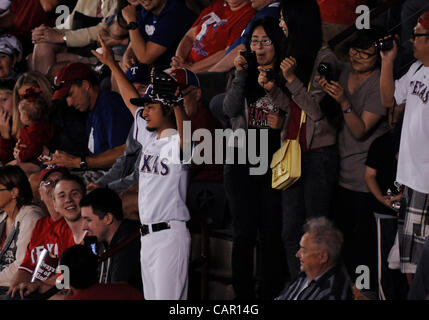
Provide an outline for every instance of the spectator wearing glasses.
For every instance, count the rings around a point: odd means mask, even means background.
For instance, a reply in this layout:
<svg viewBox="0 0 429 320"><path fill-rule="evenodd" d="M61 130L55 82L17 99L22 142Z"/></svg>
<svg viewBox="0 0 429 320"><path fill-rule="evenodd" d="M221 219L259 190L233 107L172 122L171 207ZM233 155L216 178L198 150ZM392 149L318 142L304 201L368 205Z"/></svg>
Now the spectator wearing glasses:
<svg viewBox="0 0 429 320"><path fill-rule="evenodd" d="M355 271L357 266L366 265L372 270L376 270L376 227L371 205L372 201L371 194L364 178L365 174L367 153L373 141L378 137L386 133L389 129L386 117L386 109L382 106L379 89L380 85L380 59L376 48L373 44L384 32L380 29L373 28L369 30L361 30L357 32L356 39L351 43L349 51L349 62L344 66L338 81L327 82L325 78L320 80L323 90L336 100L341 108L343 116L343 123L339 133L338 141L340 158L339 185L336 200L337 209L335 215L336 222L345 235L345 261L350 275L356 275ZM376 272L371 272L371 288L376 289Z"/></svg>
<svg viewBox="0 0 429 320"><path fill-rule="evenodd" d="M44 216L40 208L32 204L33 196L29 182L24 172L17 166L5 166L0 169L0 208L2 213L0 215L0 286L5 287L9 286L19 267L24 258L27 246L30 240L32 232L37 221Z"/></svg>
<svg viewBox="0 0 429 320"><path fill-rule="evenodd" d="M427 121L429 114L429 83L428 79L429 61L429 11L426 11L419 19L415 27L411 41L414 56L417 60L403 77L394 82L393 75L393 64L397 55L398 48L395 42L392 50L381 53L382 62L381 75L381 92L382 102L385 107L391 108L397 105L405 104L405 108L399 153L396 180L405 186L401 205L400 218L404 219L404 225L398 225L398 233L400 260L399 266L402 273L407 273L409 282L415 272L421 257L425 240L429 234L426 221L429 213L428 205L429 183L429 168L428 164L429 154L427 143L429 136Z"/></svg>

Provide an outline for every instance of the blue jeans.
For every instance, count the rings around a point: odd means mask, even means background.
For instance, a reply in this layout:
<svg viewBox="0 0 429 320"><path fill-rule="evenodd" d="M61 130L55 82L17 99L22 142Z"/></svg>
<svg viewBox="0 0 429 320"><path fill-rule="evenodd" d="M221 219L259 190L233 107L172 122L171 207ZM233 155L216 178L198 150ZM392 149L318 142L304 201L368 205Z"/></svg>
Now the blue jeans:
<svg viewBox="0 0 429 320"><path fill-rule="evenodd" d="M296 254L299 249L299 243L303 233L303 225L309 217L330 216L332 197L337 180L338 172L338 154L336 146L328 147L308 152L302 152L301 161L301 177L296 183L286 190L282 192L283 227L282 234L290 276L292 280L296 278L300 271L300 264Z"/></svg>
<svg viewBox="0 0 429 320"><path fill-rule="evenodd" d="M281 192L271 188L271 169L264 176L249 176L249 167L245 165L224 165L224 182L230 211L232 216L233 230L232 266L233 286L237 299L252 299L256 296L261 299L274 299L284 287L284 280L286 273L284 258L284 251L281 240ZM254 250L258 242L258 287L255 295L254 272Z"/></svg>

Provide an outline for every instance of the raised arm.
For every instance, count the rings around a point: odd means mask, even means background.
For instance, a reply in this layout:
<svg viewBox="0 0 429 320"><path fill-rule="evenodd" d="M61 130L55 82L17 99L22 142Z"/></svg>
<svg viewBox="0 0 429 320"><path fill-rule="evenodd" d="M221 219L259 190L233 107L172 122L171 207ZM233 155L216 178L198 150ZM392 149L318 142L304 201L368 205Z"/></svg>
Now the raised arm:
<svg viewBox="0 0 429 320"><path fill-rule="evenodd" d="M102 51L102 55L94 50L92 52L100 61L111 69L112 74L116 81L121 95L127 107L134 117L136 111L138 107L130 103L130 99L137 98L140 96L134 86L130 83L125 74L122 70L119 65L115 60L111 49L105 45L104 41L99 36L99 41L101 45Z"/></svg>
<svg viewBox="0 0 429 320"><path fill-rule="evenodd" d="M381 102L384 107L390 108L394 106L395 102L394 96L395 90L395 86L394 82L393 73L394 61L396 57L398 48L396 43L394 40L394 46L392 50L385 52L381 51L380 53L382 60L380 80L380 86Z"/></svg>

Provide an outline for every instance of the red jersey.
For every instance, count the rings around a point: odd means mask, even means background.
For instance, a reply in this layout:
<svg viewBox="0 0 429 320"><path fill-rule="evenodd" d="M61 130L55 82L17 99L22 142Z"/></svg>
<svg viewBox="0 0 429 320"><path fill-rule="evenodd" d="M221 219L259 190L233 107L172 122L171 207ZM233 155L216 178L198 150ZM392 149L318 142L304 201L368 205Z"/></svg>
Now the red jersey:
<svg viewBox="0 0 429 320"><path fill-rule="evenodd" d="M196 37L191 50L186 60L189 62L194 63L203 59L230 46L241 34L255 14L256 11L252 8L250 2L236 11L232 11L228 6L224 6L224 0L215 0L210 6L203 10L198 18L192 27L196 27Z"/></svg>
<svg viewBox="0 0 429 320"><path fill-rule="evenodd" d="M357 17L356 10L357 6L365 4L366 0L317 0L320 8L321 16L322 21L327 22L339 24L350 25L355 23Z"/></svg>
<svg viewBox="0 0 429 320"><path fill-rule="evenodd" d="M33 273L37 263L38 258L43 249L47 249L51 253L60 258L64 251L75 244L72 231L71 231L63 217L57 221L53 221L49 215L38 220L32 234L31 239L28 245L25 257L18 269L24 270L28 272Z"/></svg>

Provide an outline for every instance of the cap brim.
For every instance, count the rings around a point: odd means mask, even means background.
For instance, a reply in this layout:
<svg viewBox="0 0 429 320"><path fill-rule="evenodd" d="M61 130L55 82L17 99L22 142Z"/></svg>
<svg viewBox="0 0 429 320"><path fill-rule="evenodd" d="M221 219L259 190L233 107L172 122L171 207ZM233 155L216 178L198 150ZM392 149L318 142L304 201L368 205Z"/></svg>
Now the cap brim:
<svg viewBox="0 0 429 320"><path fill-rule="evenodd" d="M136 106L144 106L145 104L153 102L154 101L150 98L146 97L142 98L134 98L130 99L130 103Z"/></svg>
<svg viewBox="0 0 429 320"><path fill-rule="evenodd" d="M52 100L61 100L65 98L68 94L69 91L72 84L70 83L64 83L61 88L55 91L52 97Z"/></svg>

